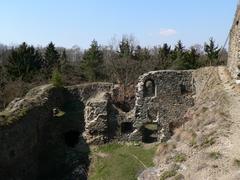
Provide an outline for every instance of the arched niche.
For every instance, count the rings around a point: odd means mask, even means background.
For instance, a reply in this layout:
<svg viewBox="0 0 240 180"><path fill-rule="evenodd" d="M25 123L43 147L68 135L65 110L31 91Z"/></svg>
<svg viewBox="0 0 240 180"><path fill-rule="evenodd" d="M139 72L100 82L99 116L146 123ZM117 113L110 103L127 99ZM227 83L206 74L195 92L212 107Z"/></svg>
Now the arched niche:
<svg viewBox="0 0 240 180"><path fill-rule="evenodd" d="M144 97L154 97L155 95L155 84L154 80L150 79L146 80L144 84L143 93Z"/></svg>

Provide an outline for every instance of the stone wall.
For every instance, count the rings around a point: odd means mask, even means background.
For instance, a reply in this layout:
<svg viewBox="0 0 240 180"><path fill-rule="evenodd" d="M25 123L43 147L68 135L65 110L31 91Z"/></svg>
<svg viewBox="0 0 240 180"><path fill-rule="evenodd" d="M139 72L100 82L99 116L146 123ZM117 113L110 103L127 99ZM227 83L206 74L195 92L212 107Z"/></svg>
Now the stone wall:
<svg viewBox="0 0 240 180"><path fill-rule="evenodd" d="M142 138L144 138L144 133L148 136L156 136L151 139L160 140L160 141L168 139L171 134L171 129L180 124L182 119L188 108L194 105L194 101L193 96L195 92L194 83L192 76L192 71L172 71L158 71L150 72L140 76L136 92L135 117L134 128L136 128L135 132L131 135L133 139L140 136ZM151 135L151 131L156 131L154 132Z"/></svg>
<svg viewBox="0 0 240 180"><path fill-rule="evenodd" d="M193 106L195 91L195 84L192 71L153 71L140 76L136 91L136 100L134 109L129 112L124 112L114 105L112 97L114 98L116 91L112 83L95 83L72 86L58 89L50 85L43 86L32 89L24 98L15 100L2 112L0 112L0 176L6 180L15 179L47 179L45 180L63 179L66 174L68 179L84 179L83 175L86 174L89 162L88 156L90 144L100 144L108 142L115 139L123 141L136 140L147 142L167 140L171 134L172 129L182 123L183 117L189 107Z"/></svg>
<svg viewBox="0 0 240 180"><path fill-rule="evenodd" d="M64 175L67 175L67 179L85 179L82 175L86 174L87 167L89 162L88 157L89 150L88 145L82 135L85 129L85 123L84 114L85 106L89 99L96 96L96 94L103 92L108 93L113 85L109 83L94 83L92 84L86 84L57 89L50 85L43 86L32 89L24 98L15 100L2 112L0 112L0 147L1 151L0 156L0 178L6 180L45 179L53 180L56 179L62 179ZM103 121L107 121L107 117L103 117ZM76 171L75 175L71 173Z"/></svg>
<svg viewBox="0 0 240 180"><path fill-rule="evenodd" d="M230 32L229 48L228 57L228 67L233 77L233 78L238 79L240 78L240 5L238 5L234 20Z"/></svg>

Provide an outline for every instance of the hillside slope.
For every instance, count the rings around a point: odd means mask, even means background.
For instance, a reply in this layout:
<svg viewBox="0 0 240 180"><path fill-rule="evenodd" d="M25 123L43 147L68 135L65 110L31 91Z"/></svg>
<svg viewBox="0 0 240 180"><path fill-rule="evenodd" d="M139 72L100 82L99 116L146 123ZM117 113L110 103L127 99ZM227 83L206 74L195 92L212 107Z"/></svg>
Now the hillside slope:
<svg viewBox="0 0 240 180"><path fill-rule="evenodd" d="M196 89L195 106L189 110L185 117L187 122L182 127L175 129L174 134L170 140L166 143L159 145L155 159L155 167L146 170L139 176L138 180L159 180L170 179L203 180L205 179L212 180L218 179L223 180L235 180L240 179L240 109L240 88L234 83L225 67L219 67L215 68L206 68L195 71Z"/></svg>

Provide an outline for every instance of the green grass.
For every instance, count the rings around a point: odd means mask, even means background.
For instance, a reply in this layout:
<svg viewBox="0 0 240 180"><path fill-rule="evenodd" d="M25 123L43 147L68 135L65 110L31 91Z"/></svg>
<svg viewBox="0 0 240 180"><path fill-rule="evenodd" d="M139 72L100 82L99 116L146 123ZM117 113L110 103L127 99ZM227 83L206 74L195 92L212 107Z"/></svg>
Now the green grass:
<svg viewBox="0 0 240 180"><path fill-rule="evenodd" d="M165 180L171 177L173 177L177 175L177 172L174 170L169 170L171 171L166 171L161 175L160 180Z"/></svg>
<svg viewBox="0 0 240 180"><path fill-rule="evenodd" d="M136 180L138 175L147 167L154 166L153 162L153 158L155 154L156 148L157 147L145 148L142 146L127 145L113 144L104 145L99 147L92 152L92 160L89 173L89 179L92 180ZM104 156L98 155L99 154L104 154Z"/></svg>

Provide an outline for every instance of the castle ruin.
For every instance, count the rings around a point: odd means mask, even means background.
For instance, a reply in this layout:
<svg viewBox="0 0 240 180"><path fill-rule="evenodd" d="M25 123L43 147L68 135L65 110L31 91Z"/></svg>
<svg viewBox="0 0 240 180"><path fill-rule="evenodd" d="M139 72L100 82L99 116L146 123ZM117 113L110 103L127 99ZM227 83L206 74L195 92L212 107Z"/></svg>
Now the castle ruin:
<svg viewBox="0 0 240 180"><path fill-rule="evenodd" d="M6 109L0 113L0 177L5 180L46 179L60 179L67 174L73 179L88 167L89 161L88 157L90 144L103 144L115 139L125 141L142 141L148 143L159 141L166 141L171 135L174 128L180 125L184 122L184 116L188 110L194 105L194 102L209 74L203 70L190 71L177 71L170 70L166 71L155 71L144 74L140 76L136 89L136 100L134 109L128 113L122 112L111 102L114 95L114 85L110 83L95 83L79 85L57 89L51 85L46 85L32 89L24 98L16 99L8 105ZM229 70L235 79L240 79L240 6L238 6L233 25L230 34L228 65ZM55 176L58 173L59 177Z"/></svg>

